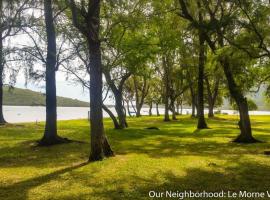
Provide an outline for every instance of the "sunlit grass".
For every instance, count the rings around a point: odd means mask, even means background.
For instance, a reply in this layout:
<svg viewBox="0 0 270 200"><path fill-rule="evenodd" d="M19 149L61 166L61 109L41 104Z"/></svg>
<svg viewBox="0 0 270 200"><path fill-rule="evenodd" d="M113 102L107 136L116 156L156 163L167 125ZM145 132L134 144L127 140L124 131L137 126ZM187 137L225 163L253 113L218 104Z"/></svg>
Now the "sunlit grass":
<svg viewBox="0 0 270 200"><path fill-rule="evenodd" d="M231 142L239 132L236 121L237 117L223 116L208 121L211 129L196 131L196 120L186 116L180 116L178 121L168 122L163 122L161 117L129 118L129 128L125 130L114 130L109 119L105 119L106 133L117 156L103 161L89 164L85 163L89 155L89 125L87 120L65 121L59 122L59 135L81 142L77 142L50 147L35 147L35 141L41 138L44 124L32 124L10 125L0 128L0 199L97 199L149 199L148 194L149 190L164 191L198 190L215 191L226 190L237 191L241 190L258 191L265 191L269 189L270 177L270 157L263 154L265 150L270 150L269 144L270 138L270 116L260 116L252 117L252 123L255 137L265 143L246 145L235 144ZM144 128L155 126L161 130L148 130Z"/></svg>

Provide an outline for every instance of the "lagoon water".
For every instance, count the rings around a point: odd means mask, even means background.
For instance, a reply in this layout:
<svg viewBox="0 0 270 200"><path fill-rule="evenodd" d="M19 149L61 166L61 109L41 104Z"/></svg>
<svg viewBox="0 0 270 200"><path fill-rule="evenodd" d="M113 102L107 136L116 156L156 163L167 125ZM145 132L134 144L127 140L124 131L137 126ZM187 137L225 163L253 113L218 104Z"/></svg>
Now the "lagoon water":
<svg viewBox="0 0 270 200"><path fill-rule="evenodd" d="M11 123L30 122L38 122L45 121L46 113L45 107L35 106L4 106L4 115L6 120ZM81 107L58 107L58 120L84 119L87 119L88 117L89 108ZM270 115L270 111L251 111L250 114L253 115ZM236 112L231 110L222 110L222 113L226 113L231 115L235 115L239 113ZM142 115L148 115L148 110L150 110L146 107L142 109ZM183 114L191 114L191 109L183 109ZM159 108L160 114L164 114L164 108ZM103 112L104 113L104 117L109 117L107 113ZM156 110L154 109L152 110L153 114L156 114ZM111 110L115 113L114 109ZM204 112L207 113L207 110Z"/></svg>

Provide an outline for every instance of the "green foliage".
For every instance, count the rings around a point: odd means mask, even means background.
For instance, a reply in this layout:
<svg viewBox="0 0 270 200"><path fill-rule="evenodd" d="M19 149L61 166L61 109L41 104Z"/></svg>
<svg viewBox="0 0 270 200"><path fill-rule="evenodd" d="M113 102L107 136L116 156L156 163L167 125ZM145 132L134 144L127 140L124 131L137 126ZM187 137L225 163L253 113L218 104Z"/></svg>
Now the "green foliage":
<svg viewBox="0 0 270 200"><path fill-rule="evenodd" d="M252 99L248 99L247 101L249 110L252 111L258 110L258 106L257 105ZM238 110L238 108L235 102L232 102L232 106L233 110Z"/></svg>

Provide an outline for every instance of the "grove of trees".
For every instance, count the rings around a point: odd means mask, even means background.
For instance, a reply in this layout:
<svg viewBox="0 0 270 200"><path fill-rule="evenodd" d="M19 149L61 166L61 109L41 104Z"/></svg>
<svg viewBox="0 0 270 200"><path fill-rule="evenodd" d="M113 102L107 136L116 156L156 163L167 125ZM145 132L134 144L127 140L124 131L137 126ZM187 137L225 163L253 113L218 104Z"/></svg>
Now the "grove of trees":
<svg viewBox="0 0 270 200"><path fill-rule="evenodd" d="M177 120L177 115L182 114L183 106L190 106L192 110L191 117L197 117L197 129L205 129L212 126L206 123L205 109L208 109L208 117L212 119L215 115L215 109L223 104L224 99L229 100L234 108L238 110L240 118L238 124L240 133L234 141L240 143L253 143L258 141L252 136L252 126L249 114L249 109L256 109L256 105L246 96L263 86L267 88L266 95L270 96L269 90L270 86L269 66L270 52L270 23L269 19L270 7L269 1L263 0L237 0L233 1L221 0L114 0L110 1L92 0L39 0L35 1L27 0L0 0L0 124L6 124L3 113L3 84L15 85L18 73L24 72L26 81L45 82L46 90L46 124L43 138L39 141L39 145L47 146L71 141L67 138L63 138L57 134L56 74L60 73L66 76L67 81L71 81L81 85L90 92L90 120L91 152L88 161L95 161L115 155L106 136L103 121L103 111L107 112L113 121L115 129L124 129L128 128L127 116L141 117L143 105L149 106L149 115L153 115L154 111L158 116L160 107L164 107L164 121ZM104 102L109 97L114 103L115 113L110 110ZM22 39L29 41L19 45L17 41Z"/></svg>

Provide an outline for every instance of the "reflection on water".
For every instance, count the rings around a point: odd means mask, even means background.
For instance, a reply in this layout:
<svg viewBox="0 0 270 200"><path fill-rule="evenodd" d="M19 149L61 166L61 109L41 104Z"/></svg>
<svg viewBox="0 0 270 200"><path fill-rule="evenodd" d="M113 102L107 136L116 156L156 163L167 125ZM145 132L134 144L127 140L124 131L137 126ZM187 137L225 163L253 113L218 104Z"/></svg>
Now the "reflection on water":
<svg viewBox="0 0 270 200"><path fill-rule="evenodd" d="M35 106L32 107L28 106L4 106L4 115L6 120L11 123L24 122L36 122L45 121L45 107L41 107ZM89 108L79 107L58 107L58 120L82 119L87 119L88 115ZM253 115L270 115L270 111L251 111L250 114ZM230 110L222 110L222 113L225 113L231 115L238 114L237 112ZM144 109L143 107L141 114L144 115L148 115L149 108L145 107ZM183 114L191 114L191 109L183 109ZM159 110L160 114L164 114L164 108L160 108ZM153 115L155 115L157 110L153 109L152 111ZM105 111L104 113L104 117L109 117L107 113ZM115 110L112 108L111 110L115 113ZM204 112L207 113L207 110Z"/></svg>

